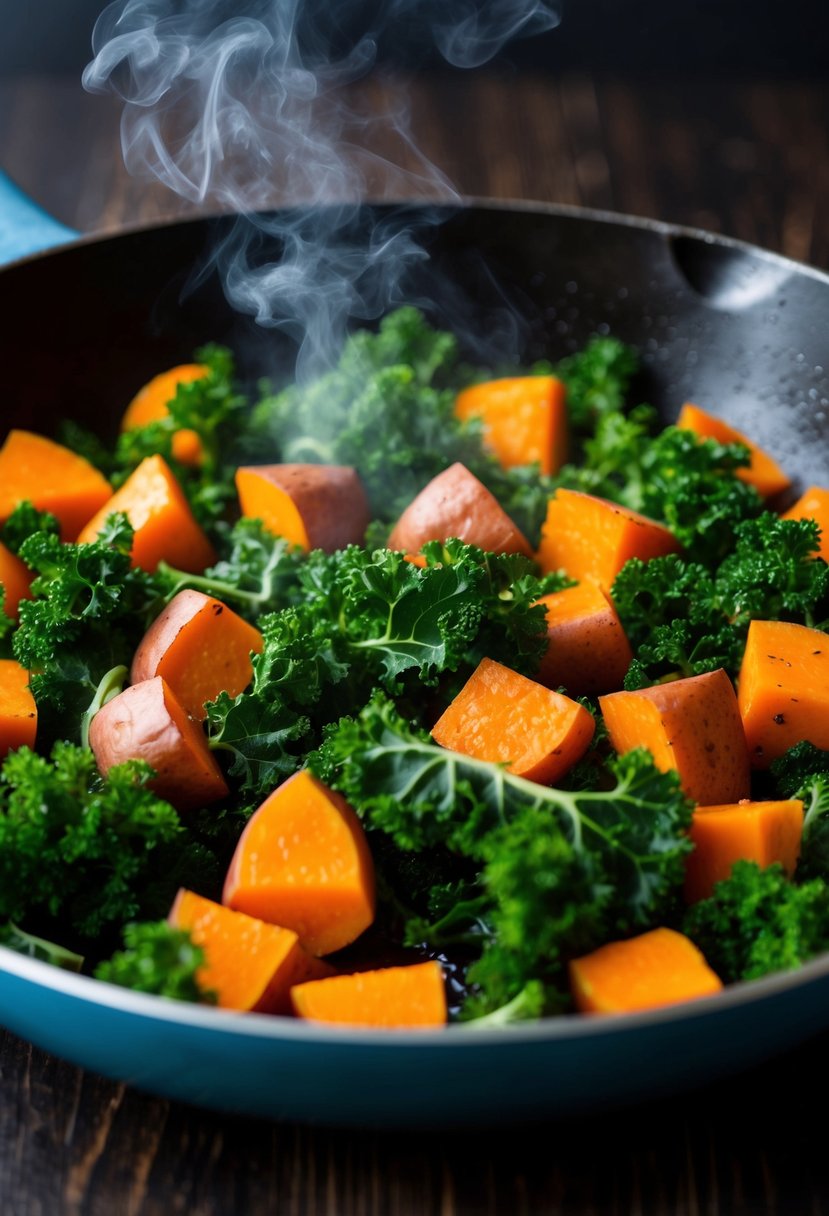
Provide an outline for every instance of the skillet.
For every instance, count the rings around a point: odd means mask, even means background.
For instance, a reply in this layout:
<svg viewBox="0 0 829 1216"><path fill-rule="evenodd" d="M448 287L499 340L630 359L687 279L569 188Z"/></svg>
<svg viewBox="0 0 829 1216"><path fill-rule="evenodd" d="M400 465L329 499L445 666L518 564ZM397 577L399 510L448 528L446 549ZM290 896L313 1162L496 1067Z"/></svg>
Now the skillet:
<svg viewBox="0 0 829 1216"><path fill-rule="evenodd" d="M565 1116L675 1091L751 1065L817 1032L829 1022L829 954L794 972L734 986L713 998L618 1019L562 1018L490 1031L454 1026L443 1033L353 1032L191 1006L144 996L63 972L0 948L0 1025L84 1067L173 1098L247 1114L339 1125L458 1125ZM732 240L653 221L541 204L469 202L442 208L441 223L428 229L429 262L419 263L407 289L440 323L461 328L474 352L509 341L523 358L559 357L598 332L610 332L639 349L644 365L638 392L671 421L687 398L724 417L772 451L800 487L829 477L829 276ZM236 350L247 377L285 365L293 352L285 339L231 312L214 277L192 289L192 270L232 220L194 219L80 241L13 261L0 271L4 390L0 413L0 441L12 425L48 431L67 415L109 434L134 391L160 369L186 360L205 339L225 342ZM0 180L0 257L66 241L72 234L28 209ZM389 210L366 205L357 222L364 233ZM408 210L415 225L428 217L414 204Z"/></svg>

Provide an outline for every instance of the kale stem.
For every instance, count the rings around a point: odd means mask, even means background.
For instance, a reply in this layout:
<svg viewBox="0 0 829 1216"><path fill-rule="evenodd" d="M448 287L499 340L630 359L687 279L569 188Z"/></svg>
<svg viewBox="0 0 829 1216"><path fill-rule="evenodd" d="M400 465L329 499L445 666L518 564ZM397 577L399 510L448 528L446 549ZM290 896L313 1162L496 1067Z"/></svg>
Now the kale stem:
<svg viewBox="0 0 829 1216"><path fill-rule="evenodd" d="M89 750L89 730L92 720L97 712L108 702L121 692L128 674L128 668L123 665L119 665L109 670L99 682L92 700L82 715L81 720L81 745L84 750Z"/></svg>

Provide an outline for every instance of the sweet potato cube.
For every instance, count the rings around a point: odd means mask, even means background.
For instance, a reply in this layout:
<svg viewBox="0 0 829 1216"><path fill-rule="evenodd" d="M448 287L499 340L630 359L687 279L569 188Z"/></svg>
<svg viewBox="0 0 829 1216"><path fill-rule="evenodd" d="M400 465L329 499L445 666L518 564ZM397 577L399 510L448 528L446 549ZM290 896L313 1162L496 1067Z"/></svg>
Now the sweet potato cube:
<svg viewBox="0 0 829 1216"><path fill-rule="evenodd" d="M505 764L511 773L535 781L551 784L560 779L585 753L594 733L594 722L591 714L580 704L496 662L485 658L434 726L432 736L442 747L483 760Z"/></svg>
<svg viewBox="0 0 829 1216"><path fill-rule="evenodd" d="M254 813L241 836L229 868L223 892L224 905L296 932L304 948L317 956L332 953L353 942L374 921L375 888L373 863L359 818L343 798L303 769L278 787Z"/></svg>
<svg viewBox="0 0 829 1216"><path fill-rule="evenodd" d="M750 769L747 748L735 692L727 674L720 670L639 690L612 693L600 698L600 704L612 745L620 754L642 746L650 751L657 767L662 771L677 770L685 794L699 804L711 805L737 801L749 795Z"/></svg>
<svg viewBox="0 0 829 1216"><path fill-rule="evenodd" d="M438 962L430 962L363 972L304 983L293 988L291 994L294 1010L299 1017L320 1022L388 1029L425 1028L443 1026L447 1019L446 997L442 968Z"/></svg>
<svg viewBox="0 0 829 1216"><path fill-rule="evenodd" d="M114 765L135 759L145 761L156 771L149 783L151 789L181 812L206 805L227 795L228 788L201 726L190 718L162 677L158 676L126 689L104 705L92 719L89 732L89 741L101 774L105 777Z"/></svg>
<svg viewBox="0 0 829 1216"><path fill-rule="evenodd" d="M133 684L161 675L189 715L200 721L206 717L205 702L214 700L222 690L234 698L246 688L252 677L251 652L260 653L263 646L262 634L219 600L188 588L177 594L150 627L139 646L132 663L130 678Z"/></svg>
<svg viewBox="0 0 829 1216"><path fill-rule="evenodd" d="M750 624L738 682L738 700L752 765L763 770L800 740L807 740L820 749L829 749L829 639L824 632L788 622L755 620Z"/></svg>
<svg viewBox="0 0 829 1216"><path fill-rule="evenodd" d="M748 448L750 455L750 465L737 469L736 474L739 479L755 487L764 498L769 498L788 488L791 482L775 460L743 434L722 420L708 413L695 405L688 403L683 406L676 424L681 429L691 430L702 438L710 438L724 445L739 443Z"/></svg>
<svg viewBox="0 0 829 1216"><path fill-rule="evenodd" d="M555 376L527 376L497 379L473 385L457 394L455 413L462 421L475 417L482 419L485 444L505 468L537 463L544 474L555 474L567 458L567 421L565 384Z"/></svg>
<svg viewBox="0 0 829 1216"><path fill-rule="evenodd" d="M106 478L86 460L69 449L42 436L24 430L11 430L0 450L0 525L5 522L19 503L28 499L37 509L52 512L59 519L62 541L74 541L85 524L111 496L112 490Z"/></svg>
<svg viewBox="0 0 829 1216"><path fill-rule="evenodd" d="M142 387L127 407L121 422L121 431L126 432L162 420L168 415L170 402L175 398L179 385L191 383L205 377L209 372L209 368L201 364L182 364L159 374ZM192 430L183 428L175 431L172 438L172 453L175 459L186 465L199 465L202 459L202 446L198 435Z"/></svg>
<svg viewBox="0 0 829 1216"><path fill-rule="evenodd" d="M235 474L242 515L260 519L268 530L307 551L317 548L332 553L351 544L361 544L370 519L368 500L356 470L352 467L308 464L280 464L239 468Z"/></svg>
<svg viewBox="0 0 829 1216"><path fill-rule="evenodd" d="M718 992L723 985L695 945L684 935L667 928L659 928L633 938L605 945L588 955L572 961L569 966L571 989L576 1007L584 1013L617 1014L640 1011L694 999Z"/></svg>
<svg viewBox="0 0 829 1216"><path fill-rule="evenodd" d="M23 746L34 747L37 729L37 707L29 686L29 672L15 660L3 659L0 663L0 760L11 751Z"/></svg>
<svg viewBox="0 0 829 1216"><path fill-rule="evenodd" d="M333 968L303 950L293 932L234 911L185 889L180 889L167 918L172 927L188 930L194 943L204 949L205 963L198 973L198 979L203 988L216 993L218 1005L222 1008L276 1014L292 1013L290 990L295 985L333 975Z"/></svg>
<svg viewBox="0 0 829 1216"><path fill-rule="evenodd" d="M813 519L817 522L820 529L820 538L818 555L825 560L829 560L829 489L813 486L808 488L798 500L782 515L782 519Z"/></svg>
<svg viewBox="0 0 829 1216"><path fill-rule="evenodd" d="M550 687L563 686L574 696L609 692L620 688L632 659L631 648L614 606L600 586L590 580L540 598L538 602L544 606L547 618L547 649L541 661L538 674L539 681Z"/></svg>
<svg viewBox="0 0 829 1216"><path fill-rule="evenodd" d="M694 812L690 834L695 850L686 858L685 901L691 903L711 896L716 883L729 877L733 864L740 860L754 861L761 867L780 862L790 877L794 874L799 853L803 826L803 804L800 800L753 802L746 800L735 804L699 807Z"/></svg>
<svg viewBox="0 0 829 1216"><path fill-rule="evenodd" d="M81 542L93 542L102 530L109 515L115 512L124 512L135 531L132 552L132 564L152 573L162 560L179 569L192 573L200 573L217 559L212 546L194 517L182 490L166 462L160 455L154 455L143 460L123 484L86 525L78 537Z"/></svg>
<svg viewBox="0 0 829 1216"><path fill-rule="evenodd" d="M0 542L0 586L3 592L3 610L7 616L16 621L19 615L19 604L21 599L30 598L30 587L33 576L23 562L4 545Z"/></svg>
<svg viewBox="0 0 829 1216"><path fill-rule="evenodd" d="M681 548L672 533L662 525L638 513L598 497L560 488L549 502L547 516L543 528L537 559L544 572L562 570L578 581L592 579L609 590L616 576L629 559L635 557L646 560L676 552Z"/></svg>
<svg viewBox="0 0 829 1216"><path fill-rule="evenodd" d="M415 553L429 540L444 540L454 537L494 553L515 552L531 556L531 549L526 539L487 488L460 462L452 465L434 478L407 507L396 523L388 540L388 548Z"/></svg>

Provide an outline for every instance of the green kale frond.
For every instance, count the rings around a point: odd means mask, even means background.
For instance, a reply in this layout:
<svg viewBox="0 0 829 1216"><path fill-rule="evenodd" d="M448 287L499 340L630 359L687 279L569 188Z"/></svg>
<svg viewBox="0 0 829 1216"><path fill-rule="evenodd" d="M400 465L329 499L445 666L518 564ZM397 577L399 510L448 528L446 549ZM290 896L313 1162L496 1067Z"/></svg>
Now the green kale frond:
<svg viewBox="0 0 829 1216"><path fill-rule="evenodd" d="M730 877L716 884L713 895L692 907L685 916L684 931L699 947L709 964L724 982L755 979L773 972L795 968L829 947L829 887L818 877L797 886L789 880L778 863L762 869L755 862L737 861Z"/></svg>
<svg viewBox="0 0 829 1216"><path fill-rule="evenodd" d="M217 998L215 992L205 989L199 978L199 972L205 965L204 949L194 943L188 931L172 927L165 921L145 923L126 924L123 933L125 948L97 966L94 973L96 978L105 982L142 992L178 1000L215 1005Z"/></svg>
<svg viewBox="0 0 829 1216"><path fill-rule="evenodd" d="M0 920L12 920L28 928L30 923L60 926L82 939L91 939L136 916L165 914L177 887L189 881L203 888L206 874L215 882L215 863L192 839L173 808L146 787L150 769L137 761L115 767L104 783L98 776L93 755L84 749L60 741L47 759L23 747L5 758L0 779Z"/></svg>

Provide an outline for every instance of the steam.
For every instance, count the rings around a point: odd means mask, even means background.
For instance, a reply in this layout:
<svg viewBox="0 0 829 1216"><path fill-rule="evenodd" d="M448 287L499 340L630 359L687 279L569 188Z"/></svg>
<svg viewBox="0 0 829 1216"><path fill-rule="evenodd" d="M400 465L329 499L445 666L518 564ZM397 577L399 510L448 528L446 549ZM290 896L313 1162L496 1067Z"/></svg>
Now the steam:
<svg viewBox="0 0 829 1216"><path fill-rule="evenodd" d="M121 139L125 165L133 175L159 181L182 199L239 215L214 256L230 304L265 325L287 330L299 345L298 374L312 374L330 360L351 320L370 321L402 301L407 269L427 256L421 242L423 224L439 223L439 210L418 212L419 232L405 206L386 211L368 235L360 221L360 201L451 200L457 197L448 179L413 144L405 94L398 92L383 114L360 114L348 89L375 66L379 43L388 30L403 29L421 42L425 32L445 60L456 67L476 67L490 60L511 38L539 33L558 24L557 0L367 0L362 4L339 4L326 0L245 0L243 15L231 0L118 0L101 13L93 34L94 59L83 74L84 87L93 92L112 91L123 100ZM302 205L289 212L262 213L277 197ZM342 12L350 23L347 32L336 24Z"/></svg>

